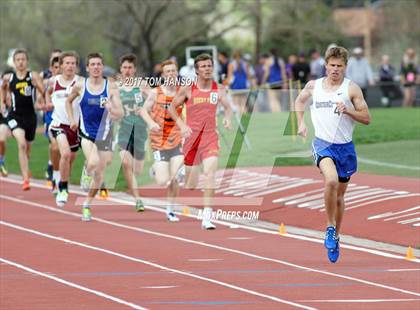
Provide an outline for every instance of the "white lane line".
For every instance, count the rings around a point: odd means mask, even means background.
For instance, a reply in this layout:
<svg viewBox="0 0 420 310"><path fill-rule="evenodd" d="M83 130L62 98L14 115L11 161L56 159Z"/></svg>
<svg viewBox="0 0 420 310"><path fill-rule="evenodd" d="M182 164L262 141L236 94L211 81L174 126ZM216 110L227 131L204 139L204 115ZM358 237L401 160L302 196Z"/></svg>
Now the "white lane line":
<svg viewBox="0 0 420 310"><path fill-rule="evenodd" d="M267 299L280 303L287 304L299 308L313 310L314 308L310 307L273 296L261 293L224 282L201 276L195 274L191 272L187 272L172 268L138 258L133 257L103 248L90 245L80 242L52 235L6 222L0 220L0 224L17 230L24 231L29 233L69 244L75 245L92 250L104 253L128 260L140 263L160 269L185 276L201 280L242 292Z"/></svg>
<svg viewBox="0 0 420 310"><path fill-rule="evenodd" d="M406 194L410 194L407 192L392 192L390 193L386 193L380 194L365 198L352 201L348 203L346 203L346 210L348 210L348 206L356 204L362 202L372 200L372 199L388 197L395 195L395 194L399 195ZM320 212L324 212L326 211L325 208L324 208L320 210Z"/></svg>
<svg viewBox="0 0 420 310"><path fill-rule="evenodd" d="M115 222L95 217L96 221L118 227L150 234L158 236L206 246L220 248L216 245L208 244L201 242L172 235L165 234ZM53 207L16 198L0 194L0 198L9 200L36 207L59 213L70 215L80 219L81 214L67 211ZM403 260L405 261L405 256L390 253L379 250L372 249L359 246L350 245L344 244L340 244L341 247L357 251L394 259ZM278 235L277 231L261 228L238 224L233 224L230 222L219 220L211 220L215 223L232 228L240 229L239 228L256 232L274 235ZM323 239L319 239L312 237L287 233L282 237L286 237L316 243L324 243ZM128 203L124 199L108 198L110 200L120 203ZM159 212L166 212L163 210L150 206L146 206L146 208ZM198 219L198 216L194 215L184 215L181 213L177 213L177 214L192 218ZM409 261L415 263L420 263L420 259L414 259ZM82 191L77 194L83 195ZM45 189L45 187L39 187Z"/></svg>
<svg viewBox="0 0 420 310"><path fill-rule="evenodd" d="M418 217L416 218L411 219L400 221L398 221L398 223L406 225L405 224L415 223L420 221L420 217Z"/></svg>
<svg viewBox="0 0 420 310"><path fill-rule="evenodd" d="M179 287L177 286L143 286L140 288L149 289L166 289Z"/></svg>
<svg viewBox="0 0 420 310"><path fill-rule="evenodd" d="M270 258L242 251L207 243L184 238L172 235L165 234L122 224L95 217L92 218L96 221L114 226L128 229L167 238L207 247L258 259L272 262L308 271L345 279L352 281L386 289L405 293L413 295L420 296L418 293L397 288L386 285L349 276L303 266L287 262L282 260ZM80 214L66 211L27 201L1 195L0 198L4 198L9 200L21 202L21 203L73 216L80 218ZM405 260L405 257L379 251L343 244L341 247L386 257L395 258L401 260ZM297 239L320 243L323 243L323 240L303 236L287 234L285 237L289 237ZM278 234L275 232L257 228L251 228L241 225L237 225L242 228L272 234ZM213 221L223 225L230 225L231 224L220 221ZM420 259L414 259L409 262L420 263Z"/></svg>
<svg viewBox="0 0 420 310"><path fill-rule="evenodd" d="M243 197L248 198L253 198L264 195L270 194L281 191L306 185L319 183L322 181L318 181L310 179L303 179L301 180L296 182L292 182L291 184L287 186L271 188L271 190L269 186L267 191L257 192L253 194L248 194Z"/></svg>
<svg viewBox="0 0 420 310"><path fill-rule="evenodd" d="M303 197L307 197L307 195L316 193L325 191L324 190L324 188L320 188L309 191L300 193L295 195L282 197L280 198L275 199L271 202L276 203L281 203L296 199L299 199Z"/></svg>
<svg viewBox="0 0 420 310"><path fill-rule="evenodd" d="M411 197L420 196L420 194L416 193L414 195L414 193L412 194L403 195L393 196L389 197L375 200L374 201L370 201L360 204L350 207L346 207L346 211L364 206L375 203L384 201L398 199L407 198Z"/></svg>
<svg viewBox="0 0 420 310"><path fill-rule="evenodd" d="M408 302L415 301L419 302L420 300L420 299L344 299L339 299L337 300L301 300L298 302L305 302L326 303L373 303L392 302Z"/></svg>
<svg viewBox="0 0 420 310"><path fill-rule="evenodd" d="M188 261L197 262L210 262L217 261L221 261L224 259L212 258L198 258L196 259L188 259Z"/></svg>
<svg viewBox="0 0 420 310"><path fill-rule="evenodd" d="M413 170L420 170L420 167L416 166L412 166L397 164L390 163L373 160L368 159L364 158L358 157L359 162L375 165L384 166L394 168L406 169Z"/></svg>
<svg viewBox="0 0 420 310"><path fill-rule="evenodd" d="M107 294L96 290L90 289L86 287L70 282L47 273L41 272L25 266L9 260L0 257L0 261L7 264L26 271L30 273L35 275L44 277L49 279L71 287L87 292L112 301L129 307L134 309L143 310L148 309L141 306L121 299Z"/></svg>
<svg viewBox="0 0 420 310"><path fill-rule="evenodd" d="M237 240L247 240L256 239L253 237L229 237L226 239Z"/></svg>
<svg viewBox="0 0 420 310"><path fill-rule="evenodd" d="M383 220L384 222L389 221L390 221L406 217L415 215L419 215L420 213L420 212L413 212L415 213L410 213L404 214L397 216L388 218Z"/></svg>
<svg viewBox="0 0 420 310"><path fill-rule="evenodd" d="M385 271L392 272L404 272L408 271L406 272L413 271L420 271L420 269L415 268L413 269L389 269Z"/></svg>
<svg viewBox="0 0 420 310"><path fill-rule="evenodd" d="M416 206L416 207L411 208L396 212L387 212L368 217L368 220L372 220L377 219L384 218L396 215L413 211L420 209L420 206Z"/></svg>
<svg viewBox="0 0 420 310"><path fill-rule="evenodd" d="M287 179L275 180L268 183L263 183L256 187L248 190L245 190L242 188L237 189L231 193L235 195L236 196L242 196L246 194L252 194L268 189L276 188L279 186L283 186L286 184L291 184L300 180L302 180L299 178L285 178Z"/></svg>

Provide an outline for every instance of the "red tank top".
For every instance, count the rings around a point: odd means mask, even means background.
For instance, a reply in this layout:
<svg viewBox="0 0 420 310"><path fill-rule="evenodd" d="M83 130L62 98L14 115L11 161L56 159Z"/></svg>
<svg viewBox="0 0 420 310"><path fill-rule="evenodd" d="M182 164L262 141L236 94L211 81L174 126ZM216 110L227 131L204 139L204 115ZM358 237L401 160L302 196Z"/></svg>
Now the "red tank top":
<svg viewBox="0 0 420 310"><path fill-rule="evenodd" d="M211 91L203 91L199 89L195 82L191 88L191 94L190 98L186 102L186 121L187 125L191 128L193 132L197 132L204 131L202 132L216 131L216 114L218 99L218 84L213 80Z"/></svg>

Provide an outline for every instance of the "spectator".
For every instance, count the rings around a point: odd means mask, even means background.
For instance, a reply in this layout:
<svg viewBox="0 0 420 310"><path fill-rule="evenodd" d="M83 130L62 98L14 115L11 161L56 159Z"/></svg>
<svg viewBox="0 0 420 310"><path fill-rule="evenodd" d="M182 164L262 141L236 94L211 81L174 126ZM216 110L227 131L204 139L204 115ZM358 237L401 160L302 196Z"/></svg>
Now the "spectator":
<svg viewBox="0 0 420 310"><path fill-rule="evenodd" d="M292 54L290 55L289 55L287 64L285 66L287 79L289 80L293 80L293 73L292 69L293 65L297 62L297 55L293 54Z"/></svg>
<svg viewBox="0 0 420 310"><path fill-rule="evenodd" d="M232 95L232 100L234 105L238 110L241 115L246 109L246 101L248 93L246 90L250 88L251 74L250 76L249 64L242 59L240 52L236 51L233 54L232 60L228 66L228 76L227 78L230 89L233 90Z"/></svg>
<svg viewBox="0 0 420 310"><path fill-rule="evenodd" d="M268 93L270 107L272 112L279 112L281 109L281 103L280 99L282 94L280 89L287 88L286 84L287 80L285 66L283 59L279 56L277 50L273 48L270 51L270 57L266 60L265 74L263 82L265 84L266 82L269 86Z"/></svg>
<svg viewBox="0 0 420 310"><path fill-rule="evenodd" d="M401 67L400 80L403 87L404 93L403 107L411 107L414 105L416 88L416 82L419 77L418 60L415 52L413 48L408 48L405 52L402 62Z"/></svg>
<svg viewBox="0 0 420 310"><path fill-rule="evenodd" d="M309 78L311 70L309 65L307 61L306 62L305 53L300 51L299 55L298 60L292 67L293 76L295 81L300 81L302 88L307 82Z"/></svg>
<svg viewBox="0 0 420 310"><path fill-rule="evenodd" d="M310 79L318 79L324 76L325 76L325 61L321 56L319 52L315 49L310 52L310 55L311 59L310 66L311 75Z"/></svg>
<svg viewBox="0 0 420 310"><path fill-rule="evenodd" d="M255 67L255 77L257 86L260 87L264 82L265 70L266 62L268 61L269 55L267 54L263 54L259 56L257 65ZM257 99L258 112L268 112L270 111L270 107L268 106L267 93L265 90L261 90L263 91L259 91Z"/></svg>
<svg viewBox="0 0 420 310"><path fill-rule="evenodd" d="M382 58L381 65L379 69L379 74L380 88L382 92L383 96L381 100L382 105L388 107L392 106L390 101L391 97L395 97L395 87L394 82L395 70L393 66L389 62L389 55L383 55Z"/></svg>
<svg viewBox="0 0 420 310"><path fill-rule="evenodd" d="M227 80L226 82L228 71L228 67L229 61L228 54L224 51L222 51L218 53L218 57L219 67L218 69L219 81L221 83L224 85L226 85Z"/></svg>
<svg viewBox="0 0 420 310"><path fill-rule="evenodd" d="M363 95L366 101L367 95L367 90L368 86L374 86L373 74L370 65L368 61L363 55L363 49L360 47L356 47L353 51L353 57L350 58L348 62L346 74L347 77L354 82L361 88Z"/></svg>

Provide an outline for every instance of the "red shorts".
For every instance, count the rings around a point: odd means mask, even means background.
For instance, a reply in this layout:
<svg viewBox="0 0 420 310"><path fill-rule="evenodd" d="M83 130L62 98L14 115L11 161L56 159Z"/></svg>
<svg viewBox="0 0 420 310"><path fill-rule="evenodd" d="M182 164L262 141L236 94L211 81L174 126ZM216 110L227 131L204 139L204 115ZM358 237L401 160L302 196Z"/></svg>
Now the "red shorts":
<svg viewBox="0 0 420 310"><path fill-rule="evenodd" d="M184 163L187 166L199 165L205 158L214 157L218 157L219 151L218 134L214 131L210 132L201 132L197 134L193 133L190 137L186 139L183 145Z"/></svg>
<svg viewBox="0 0 420 310"><path fill-rule="evenodd" d="M69 144L70 148L72 152L76 152L79 149L80 143L79 137L77 131L70 130L70 126L62 124L58 125L60 126L50 126L49 129L53 137L56 139L58 135L63 134L65 135Z"/></svg>

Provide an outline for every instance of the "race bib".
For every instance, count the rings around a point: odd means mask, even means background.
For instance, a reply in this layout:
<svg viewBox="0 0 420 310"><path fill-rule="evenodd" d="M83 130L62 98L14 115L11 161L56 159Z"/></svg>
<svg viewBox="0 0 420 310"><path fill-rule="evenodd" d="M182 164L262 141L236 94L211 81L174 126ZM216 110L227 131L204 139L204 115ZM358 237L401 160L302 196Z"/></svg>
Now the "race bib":
<svg viewBox="0 0 420 310"><path fill-rule="evenodd" d="M160 151L155 151L154 150L153 155L155 161L159 161L161 160L161 156Z"/></svg>
<svg viewBox="0 0 420 310"><path fill-rule="evenodd" d="M26 86L24 89L24 95L27 96L31 96L32 94L32 90L31 86Z"/></svg>
<svg viewBox="0 0 420 310"><path fill-rule="evenodd" d="M100 100L100 107L103 108L104 108L106 103L107 103L108 99L108 97L102 97L101 95Z"/></svg>
<svg viewBox="0 0 420 310"><path fill-rule="evenodd" d="M135 93L134 95L135 103L138 104L142 103L143 101L143 97L141 93Z"/></svg>
<svg viewBox="0 0 420 310"><path fill-rule="evenodd" d="M218 100L218 93L216 92L211 92L210 95L210 103L213 104L217 104Z"/></svg>
<svg viewBox="0 0 420 310"><path fill-rule="evenodd" d="M8 122L8 127L9 125L10 129L12 129L16 128L18 124L17 123L15 119L10 119Z"/></svg>

